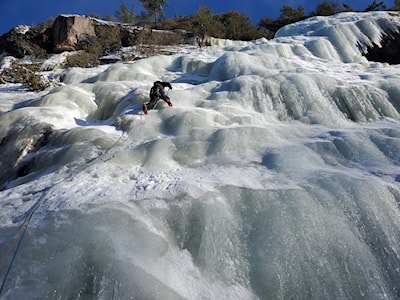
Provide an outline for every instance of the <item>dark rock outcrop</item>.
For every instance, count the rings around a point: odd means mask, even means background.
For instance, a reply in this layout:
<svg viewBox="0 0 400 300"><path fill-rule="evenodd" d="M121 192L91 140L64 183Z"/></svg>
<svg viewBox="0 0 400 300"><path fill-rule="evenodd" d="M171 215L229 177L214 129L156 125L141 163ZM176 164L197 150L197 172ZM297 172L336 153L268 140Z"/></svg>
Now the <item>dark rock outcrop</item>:
<svg viewBox="0 0 400 300"><path fill-rule="evenodd" d="M75 15L59 15L52 24L44 30L38 26L27 27L23 25L15 28L0 37L0 53L6 53L17 58L22 58L25 56L32 56L36 57L52 53L59 53L65 51L87 50L96 51L101 55L106 55L120 49L122 47L134 46L140 44L151 42L157 45L180 44L194 44L195 38L185 31L144 30L144 28L116 22L105 21L87 16Z"/></svg>
<svg viewBox="0 0 400 300"><path fill-rule="evenodd" d="M24 117L13 119L9 116L5 116L5 118L9 117L8 121L11 122L9 127L0 129L0 150L2 154L2 159L0 162L0 167L2 171L0 175L0 190L4 190L7 183L19 177L23 177L31 173L40 172L46 169L46 164L51 158L52 154L43 149L50 143L51 136L54 132L51 125L43 123L39 124L33 117Z"/></svg>
<svg viewBox="0 0 400 300"><path fill-rule="evenodd" d="M21 58L28 55L39 56L45 54L49 49L51 41L46 37L46 32L41 32L38 28L34 27L30 27L23 25L21 25L16 27L0 37L0 53L4 52L8 54L17 58Z"/></svg>
<svg viewBox="0 0 400 300"><path fill-rule="evenodd" d="M381 46L375 45L372 47L368 47L367 52L363 55L370 61L381 62L385 63L394 64L400 64L400 35L399 31L394 33L389 33L383 37L381 42Z"/></svg>
<svg viewBox="0 0 400 300"><path fill-rule="evenodd" d="M24 25L18 26L0 37L0 53L6 53L17 58L22 58L25 56L36 56L54 53L58 53L66 51L73 51L85 49L90 49L94 47L101 47L108 53L116 50L123 46L129 46L134 45L137 39L137 35L141 28L124 24L113 22L108 22L86 16L76 15L60 15L55 20L53 24L45 30L41 30L38 26L29 27Z"/></svg>

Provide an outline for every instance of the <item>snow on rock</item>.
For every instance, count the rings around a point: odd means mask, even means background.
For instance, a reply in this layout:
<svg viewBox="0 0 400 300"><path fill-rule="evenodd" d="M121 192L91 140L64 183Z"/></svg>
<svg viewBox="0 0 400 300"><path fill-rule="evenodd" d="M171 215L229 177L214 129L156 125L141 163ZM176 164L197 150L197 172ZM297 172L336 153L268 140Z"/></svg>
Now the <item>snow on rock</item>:
<svg viewBox="0 0 400 300"><path fill-rule="evenodd" d="M4 56L6 57L2 57L1 60L0 71L3 71L3 69L6 69L11 67L12 63L17 61L17 59L11 56Z"/></svg>
<svg viewBox="0 0 400 300"><path fill-rule="evenodd" d="M30 27L26 25L20 25L16 27L15 28L15 32L19 34L24 34L29 31Z"/></svg>
<svg viewBox="0 0 400 300"><path fill-rule="evenodd" d="M54 71L58 69L61 69L66 62L68 56L75 53L66 52L62 52L62 53L52 55L41 64L41 66L40 70L43 71Z"/></svg>

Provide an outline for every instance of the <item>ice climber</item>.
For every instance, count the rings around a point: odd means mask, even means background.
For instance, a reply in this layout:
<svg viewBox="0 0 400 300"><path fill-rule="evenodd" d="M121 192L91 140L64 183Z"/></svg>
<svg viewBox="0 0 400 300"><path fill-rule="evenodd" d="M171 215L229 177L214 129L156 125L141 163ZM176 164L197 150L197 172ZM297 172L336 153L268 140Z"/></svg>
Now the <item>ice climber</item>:
<svg viewBox="0 0 400 300"><path fill-rule="evenodd" d="M167 82L155 81L150 91L150 101L146 103L147 102L143 102L142 105L143 110L144 114L147 114L148 110L153 109L161 98L163 100L169 105L167 106L172 107L172 104L168 96L164 93L164 88L169 87L167 88L172 89L171 83Z"/></svg>

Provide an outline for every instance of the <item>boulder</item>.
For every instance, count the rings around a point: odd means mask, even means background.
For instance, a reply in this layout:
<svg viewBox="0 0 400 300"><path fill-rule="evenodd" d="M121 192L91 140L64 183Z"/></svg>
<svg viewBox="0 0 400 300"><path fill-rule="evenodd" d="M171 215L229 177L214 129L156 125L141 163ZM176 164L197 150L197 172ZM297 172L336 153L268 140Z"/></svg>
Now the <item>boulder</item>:
<svg viewBox="0 0 400 300"><path fill-rule="evenodd" d="M61 15L56 18L56 19L52 27L53 51L56 53L60 53L66 51L72 51L81 50L85 43L90 43L91 40L96 37L95 29L90 17L77 15Z"/></svg>

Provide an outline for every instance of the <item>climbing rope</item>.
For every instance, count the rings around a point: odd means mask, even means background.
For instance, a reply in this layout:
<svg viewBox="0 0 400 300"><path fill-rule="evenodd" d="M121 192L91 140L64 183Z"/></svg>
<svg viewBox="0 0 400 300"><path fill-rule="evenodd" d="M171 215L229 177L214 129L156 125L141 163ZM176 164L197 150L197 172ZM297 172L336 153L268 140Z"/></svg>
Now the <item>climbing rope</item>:
<svg viewBox="0 0 400 300"><path fill-rule="evenodd" d="M73 175L71 174L68 178L64 178L64 179L56 183L51 186L39 191L35 192L31 194L36 194L40 192L43 193L38 200L30 209L28 213L17 234L11 244L7 253L3 257L0 263L0 270L2 270L6 263L7 258L12 254L0 288L0 298L4 289L9 275L23 240L25 234L28 228L30 222L35 212L39 207L40 205L44 203L51 188L68 179ZM109 148L104 152L100 154L97 158L99 158L104 162L114 158L114 156L106 160L101 159L101 156L106 154L112 149L120 144L123 144L129 137L129 136L124 140L120 143L126 131L122 131L121 137Z"/></svg>
<svg viewBox="0 0 400 300"><path fill-rule="evenodd" d="M4 256L0 265L0 270L2 269L6 259L11 253L14 248L15 248L4 277L0 289L0 296L1 296L7 280L9 274L11 270L17 254L22 242L24 236L26 232L33 215L40 205L44 202L49 191L49 188L45 188L47 189L41 190L42 194L38 201L31 208L29 213L25 219L11 245L7 254Z"/></svg>

